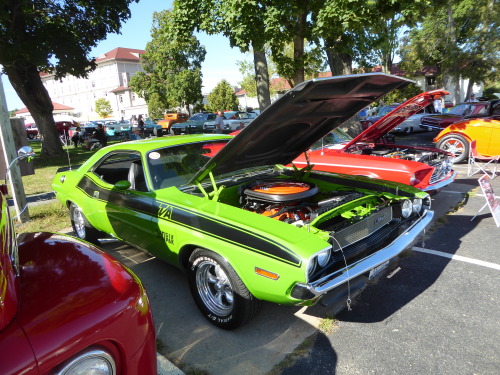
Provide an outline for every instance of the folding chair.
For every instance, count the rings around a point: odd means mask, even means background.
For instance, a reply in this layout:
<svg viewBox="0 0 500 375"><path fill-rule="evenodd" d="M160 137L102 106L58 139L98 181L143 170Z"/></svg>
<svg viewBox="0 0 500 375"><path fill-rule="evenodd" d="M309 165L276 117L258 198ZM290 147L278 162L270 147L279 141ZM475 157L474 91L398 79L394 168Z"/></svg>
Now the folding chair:
<svg viewBox="0 0 500 375"><path fill-rule="evenodd" d="M485 156L478 153L476 146L476 140L470 142L469 148L468 169L468 176L471 176L479 172L486 174L492 179L496 177L497 164L500 159L500 155L492 156Z"/></svg>

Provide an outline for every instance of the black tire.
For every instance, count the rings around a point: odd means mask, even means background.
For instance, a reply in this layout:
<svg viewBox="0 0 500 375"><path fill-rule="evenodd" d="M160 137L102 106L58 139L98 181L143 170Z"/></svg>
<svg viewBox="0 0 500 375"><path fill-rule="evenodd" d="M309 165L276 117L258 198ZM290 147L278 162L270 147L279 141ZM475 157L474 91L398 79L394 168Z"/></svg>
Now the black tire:
<svg viewBox="0 0 500 375"><path fill-rule="evenodd" d="M35 137L35 135L30 133L27 135L28 139L33 140Z"/></svg>
<svg viewBox="0 0 500 375"><path fill-rule="evenodd" d="M437 148L439 148L452 153L455 154L454 163L462 163L467 161L469 153L469 144L468 140L464 137L460 135L455 134L451 134L444 137L437 143Z"/></svg>
<svg viewBox="0 0 500 375"><path fill-rule="evenodd" d="M190 258L190 267L188 271L189 286L193 297L198 307L207 320L218 327L229 330L237 328L247 323L255 316L259 309L260 305L260 301L251 294L229 263L219 255L211 251L199 248L194 251Z"/></svg>
<svg viewBox="0 0 500 375"><path fill-rule="evenodd" d="M72 203L70 205L70 215L72 227L75 234L79 238L97 245L101 244L98 239L101 232L96 229L90 224L85 216L79 207L76 204Z"/></svg>

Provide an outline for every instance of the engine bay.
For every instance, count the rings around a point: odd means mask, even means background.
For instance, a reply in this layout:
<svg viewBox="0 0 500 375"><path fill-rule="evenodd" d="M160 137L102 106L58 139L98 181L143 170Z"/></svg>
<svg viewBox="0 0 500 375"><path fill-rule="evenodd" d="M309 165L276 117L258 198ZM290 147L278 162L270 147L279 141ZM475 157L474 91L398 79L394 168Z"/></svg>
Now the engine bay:
<svg viewBox="0 0 500 375"><path fill-rule="evenodd" d="M421 150L413 148L403 147L373 146L365 145L357 145L347 151L351 153L361 155L367 155L414 161L431 165L434 163L447 159L448 155L444 152L440 152L427 150Z"/></svg>
<svg viewBox="0 0 500 375"><path fill-rule="evenodd" d="M320 193L318 187L314 184L305 182L270 180L265 181L257 181L241 187L240 192L241 201L243 209L297 226L301 226L309 223L320 215L348 202L364 197L364 194L352 190L342 191L333 191L327 194Z"/></svg>

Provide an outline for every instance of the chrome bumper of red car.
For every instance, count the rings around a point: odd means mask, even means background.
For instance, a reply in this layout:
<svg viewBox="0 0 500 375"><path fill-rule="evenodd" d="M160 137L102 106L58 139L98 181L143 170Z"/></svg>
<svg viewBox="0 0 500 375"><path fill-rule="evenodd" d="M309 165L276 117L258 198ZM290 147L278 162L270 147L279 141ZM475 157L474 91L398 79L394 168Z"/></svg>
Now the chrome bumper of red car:
<svg viewBox="0 0 500 375"><path fill-rule="evenodd" d="M362 275L383 264L390 261L411 245L433 219L434 213L435 212L428 210L422 218L396 239L389 245L373 254L321 279L308 284L296 283L292 289L291 296L303 301L310 300L317 301L319 297L336 288L350 280Z"/></svg>
<svg viewBox="0 0 500 375"><path fill-rule="evenodd" d="M453 171L451 172L453 172L451 176L438 182L431 185L429 185L425 188L421 189L421 190L426 192L438 190L452 183L455 179L458 173L459 172Z"/></svg>

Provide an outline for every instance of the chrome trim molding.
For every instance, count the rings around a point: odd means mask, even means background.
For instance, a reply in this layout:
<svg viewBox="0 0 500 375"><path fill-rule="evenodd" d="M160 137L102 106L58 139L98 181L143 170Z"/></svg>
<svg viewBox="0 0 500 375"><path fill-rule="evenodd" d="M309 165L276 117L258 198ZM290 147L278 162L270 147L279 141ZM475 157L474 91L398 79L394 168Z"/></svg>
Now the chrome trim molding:
<svg viewBox="0 0 500 375"><path fill-rule="evenodd" d="M428 185L426 188L422 189L421 190L426 192L436 190L446 186L452 183L455 179L458 173L457 171L453 171L453 173L451 177L449 179L443 180L437 183L432 185Z"/></svg>

